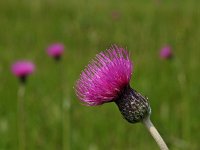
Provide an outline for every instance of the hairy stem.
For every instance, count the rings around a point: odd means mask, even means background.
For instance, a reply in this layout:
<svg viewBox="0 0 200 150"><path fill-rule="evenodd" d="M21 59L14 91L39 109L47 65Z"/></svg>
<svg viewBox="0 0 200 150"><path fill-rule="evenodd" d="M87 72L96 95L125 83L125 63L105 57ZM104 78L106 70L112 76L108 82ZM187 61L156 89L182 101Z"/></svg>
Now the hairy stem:
<svg viewBox="0 0 200 150"><path fill-rule="evenodd" d="M166 144L157 130L151 121L149 116L145 118L144 118L142 122L143 122L143 123L146 127L150 133L153 137L156 142L160 148L160 150L168 150L168 148Z"/></svg>

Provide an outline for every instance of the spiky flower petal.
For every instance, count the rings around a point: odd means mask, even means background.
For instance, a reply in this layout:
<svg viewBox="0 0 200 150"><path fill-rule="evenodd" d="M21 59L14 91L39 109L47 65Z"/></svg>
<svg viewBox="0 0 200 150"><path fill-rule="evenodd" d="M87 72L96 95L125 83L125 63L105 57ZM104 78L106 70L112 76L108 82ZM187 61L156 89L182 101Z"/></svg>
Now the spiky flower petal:
<svg viewBox="0 0 200 150"><path fill-rule="evenodd" d="M93 59L90 63L83 71L80 76L80 78L76 83L75 90L76 88L76 93L80 100L86 104L92 106L100 105L104 103L114 101L123 89L124 88L129 84L131 77L133 69L133 65L130 59L129 53L124 49L114 45L109 49L96 55L95 59Z"/></svg>

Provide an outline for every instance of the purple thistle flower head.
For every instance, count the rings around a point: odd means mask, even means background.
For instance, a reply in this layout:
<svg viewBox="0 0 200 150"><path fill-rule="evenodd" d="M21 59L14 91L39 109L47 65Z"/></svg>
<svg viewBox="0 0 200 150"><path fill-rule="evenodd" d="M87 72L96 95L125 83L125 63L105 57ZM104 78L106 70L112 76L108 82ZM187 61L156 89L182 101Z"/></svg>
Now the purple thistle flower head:
<svg viewBox="0 0 200 150"><path fill-rule="evenodd" d="M87 105L91 106L95 106L100 105L104 103L111 102L115 102L125 119L132 123L138 122L145 117L150 113L150 108L148 103L146 99L142 95L131 88L129 84L132 74L133 68L133 64L130 59L129 53L124 49L114 45L109 49L96 55L95 59L93 59L83 71L80 76L80 79L77 81L75 86L76 94L81 101Z"/></svg>
<svg viewBox="0 0 200 150"><path fill-rule="evenodd" d="M160 51L160 58L163 59L168 59L172 58L173 54L172 53L171 47L170 46L167 46L163 47Z"/></svg>
<svg viewBox="0 0 200 150"><path fill-rule="evenodd" d="M115 100L119 93L128 85L131 78L132 71L133 69L133 65L130 59L128 52L122 48L116 47L118 46L114 46L104 52L102 52L96 55L96 58L92 60L90 64L85 68L76 84L76 89L77 95L81 101L91 106L98 105Z"/></svg>
<svg viewBox="0 0 200 150"><path fill-rule="evenodd" d="M31 74L35 71L35 66L31 61L21 60L16 62L12 65L11 69L12 73L19 78L24 81L27 76Z"/></svg>
<svg viewBox="0 0 200 150"><path fill-rule="evenodd" d="M55 44L51 44L47 49L47 52L49 56L55 58L56 60L61 59L59 58L63 55L64 51L64 45L60 43L53 43Z"/></svg>

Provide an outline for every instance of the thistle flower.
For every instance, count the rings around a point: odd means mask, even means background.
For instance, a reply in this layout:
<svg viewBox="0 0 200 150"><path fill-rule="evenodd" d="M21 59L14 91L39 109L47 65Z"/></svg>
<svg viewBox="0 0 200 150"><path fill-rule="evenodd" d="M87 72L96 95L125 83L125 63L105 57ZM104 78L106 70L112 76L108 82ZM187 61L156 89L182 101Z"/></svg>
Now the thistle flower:
<svg viewBox="0 0 200 150"><path fill-rule="evenodd" d="M47 52L49 56L55 58L57 60L59 60L63 54L64 52L64 45L60 43L53 43L55 44L51 44L47 49Z"/></svg>
<svg viewBox="0 0 200 150"><path fill-rule="evenodd" d="M136 91L130 87L130 82L133 70L133 63L131 62L129 53L124 49L114 45L109 49L96 55L95 60L94 58L83 71L80 76L80 79L76 83L75 87L76 93L78 97L81 101L87 105L91 106L95 106L110 102L115 102L124 118L131 123L142 122L147 128L159 146L161 150L168 150L167 146L160 135L156 129L153 125L150 119L151 109L149 104L146 98Z"/></svg>
<svg viewBox="0 0 200 150"><path fill-rule="evenodd" d="M163 59L168 59L172 58L173 54L172 55L171 47L170 46L167 46L163 47L160 51L160 58Z"/></svg>
<svg viewBox="0 0 200 150"><path fill-rule="evenodd" d="M140 94L130 87L130 80L132 75L133 69L133 64L130 59L129 52L115 45L109 49L96 55L96 58L92 60L90 64L85 68L75 86L77 95L82 102L90 106L94 106L99 105L110 102L115 102L124 117L128 121L132 123L138 122L150 114L150 107L145 97Z"/></svg>
<svg viewBox="0 0 200 150"><path fill-rule="evenodd" d="M18 122L18 136L19 147L18 149L24 150L26 146L26 139L25 134L26 136L25 129L25 124L24 126L25 119L25 115L26 113L24 109L24 101L25 89L26 81L27 77L35 71L35 66L31 61L21 60L16 62L11 66L11 70L14 75L20 79L20 83L18 91L18 100L17 104Z"/></svg>
<svg viewBox="0 0 200 150"><path fill-rule="evenodd" d="M58 74L58 80L60 88L61 95L60 102L60 111L61 117L60 122L61 128L60 126L61 132L59 133L63 134L61 136L62 138L61 149L65 150L66 148L66 137L68 142L67 145L67 149L71 149L71 128L72 124L70 118L71 120L71 105L70 100L66 101L65 100L63 90L63 72L63 65L60 60L64 52L65 47L64 44L60 43L54 43L50 45L49 45L47 49L46 50L47 54L51 57L57 62L56 67ZM67 107L63 104L67 103L68 104ZM67 131L67 135L65 132L66 132L66 127L68 127ZM68 122L66 122L66 117L68 120ZM66 112L67 110L67 114Z"/></svg>
<svg viewBox="0 0 200 150"><path fill-rule="evenodd" d="M12 73L17 77L23 82L25 82L26 79L28 75L32 74L35 70L35 65L30 61L21 60L16 62L12 65L11 69Z"/></svg>
<svg viewBox="0 0 200 150"><path fill-rule="evenodd" d="M118 11L113 11L112 10L111 15L112 20L116 20L115 21L120 19L121 15L122 14Z"/></svg>

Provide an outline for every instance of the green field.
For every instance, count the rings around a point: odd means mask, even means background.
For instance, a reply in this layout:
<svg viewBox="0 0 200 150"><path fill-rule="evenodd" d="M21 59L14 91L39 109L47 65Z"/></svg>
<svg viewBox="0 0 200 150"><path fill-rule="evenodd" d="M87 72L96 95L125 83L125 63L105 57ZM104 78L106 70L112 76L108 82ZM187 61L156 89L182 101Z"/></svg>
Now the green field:
<svg viewBox="0 0 200 150"><path fill-rule="evenodd" d="M18 150L17 115L17 102L18 80L11 74L10 67L15 60L22 59L32 60L37 66L35 74L30 77L27 85L25 99L25 108L26 116L25 125L27 150L61 150L60 99L64 99L66 108L68 101L72 102L71 117L71 141L67 138L69 133L66 126L65 136L66 146L71 142L71 150L155 150L159 148L142 124L130 124L123 119L115 104L110 103L97 107L88 107L81 104L76 97L73 87L81 72L91 59L99 52L108 48L113 44L117 44L129 50L134 64L134 71L130 85L148 97L152 108L152 120L171 150L198 150L200 146L200 134L198 130L200 126L200 96L199 92L200 86L200 16L200 0L178 0L174 1L166 0L145 0L130 0L126 1L112 0L104 0L100 1L90 0L85 1L77 0L0 0L0 7L0 150ZM60 66L47 56L45 50L47 46L54 42L63 42L67 48ZM159 49L166 44L171 45L174 53L174 59L164 61L159 58ZM70 120L65 112L65 125ZM62 66L62 76L58 68ZM111 17L113 13L117 14L116 18Z"/></svg>

